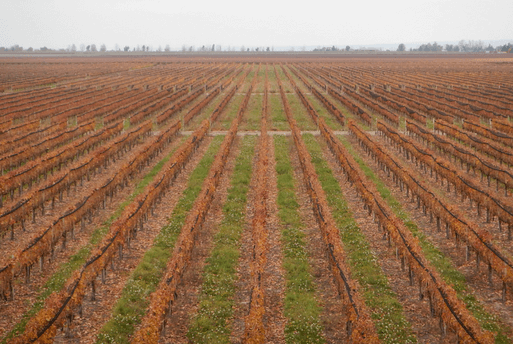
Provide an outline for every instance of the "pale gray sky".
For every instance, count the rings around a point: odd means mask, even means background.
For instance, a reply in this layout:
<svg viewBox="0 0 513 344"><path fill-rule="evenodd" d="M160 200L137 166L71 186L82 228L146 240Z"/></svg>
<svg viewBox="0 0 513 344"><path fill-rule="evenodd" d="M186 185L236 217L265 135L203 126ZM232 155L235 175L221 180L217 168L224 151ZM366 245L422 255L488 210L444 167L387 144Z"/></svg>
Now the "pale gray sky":
<svg viewBox="0 0 513 344"><path fill-rule="evenodd" d="M380 43L421 42L471 40L490 40L513 39L513 0L411 0L367 1L363 0L341 1L312 0L308 1L282 1L272 0L240 1L212 0L208 1L114 0L0 0L0 46L9 46L17 44L25 48L32 47L65 48L70 45L106 44L108 49L113 49L115 45L124 46L149 45L155 48L168 44L173 48L192 45L196 47L215 44L226 48L230 46L293 46L370 45Z"/></svg>

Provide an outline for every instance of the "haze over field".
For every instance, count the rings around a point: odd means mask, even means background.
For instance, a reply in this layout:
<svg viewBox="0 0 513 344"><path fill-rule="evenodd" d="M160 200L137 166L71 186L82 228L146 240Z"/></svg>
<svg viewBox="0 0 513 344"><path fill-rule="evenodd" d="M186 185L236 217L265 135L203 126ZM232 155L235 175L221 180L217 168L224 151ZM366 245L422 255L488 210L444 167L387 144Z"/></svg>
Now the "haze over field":
<svg viewBox="0 0 513 344"><path fill-rule="evenodd" d="M17 44L25 48L32 47L36 49L45 46L52 49L65 48L74 43L79 51L82 44L105 44L109 50L126 46L148 45L155 49L169 44L173 50L179 49L184 45L198 47L215 44L225 49L229 46L254 46L271 47L286 46L363 45L442 41L475 40L489 41L513 38L513 27L512 22L513 2L509 0L486 1L482 0L432 0L373 2L340 2L336 8L332 2L326 0L304 3L290 1L284 2L264 0L244 5L232 1L174 2L159 0L104 0L74 1L57 0L37 1L3 0L0 4L0 46L8 47Z"/></svg>

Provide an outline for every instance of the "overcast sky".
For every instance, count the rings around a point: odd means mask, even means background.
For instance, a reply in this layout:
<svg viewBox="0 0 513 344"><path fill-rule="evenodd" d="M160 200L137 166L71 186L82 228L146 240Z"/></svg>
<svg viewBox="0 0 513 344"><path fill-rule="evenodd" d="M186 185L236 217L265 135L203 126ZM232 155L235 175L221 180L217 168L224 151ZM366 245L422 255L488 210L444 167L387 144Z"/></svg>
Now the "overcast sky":
<svg viewBox="0 0 513 344"><path fill-rule="evenodd" d="M128 0L0 0L0 46L8 47L17 44L25 48L32 47L65 48L74 43L79 50L81 44L105 44L110 51L117 45L122 46L150 45L155 49L168 44L173 48L179 48L183 45L196 47L218 45L225 49L229 46L263 47L373 45L371 44L472 40L490 40L513 39L513 0L453 0L327 1L323 0L295 1L264 0L237 2L222 0L200 1Z"/></svg>

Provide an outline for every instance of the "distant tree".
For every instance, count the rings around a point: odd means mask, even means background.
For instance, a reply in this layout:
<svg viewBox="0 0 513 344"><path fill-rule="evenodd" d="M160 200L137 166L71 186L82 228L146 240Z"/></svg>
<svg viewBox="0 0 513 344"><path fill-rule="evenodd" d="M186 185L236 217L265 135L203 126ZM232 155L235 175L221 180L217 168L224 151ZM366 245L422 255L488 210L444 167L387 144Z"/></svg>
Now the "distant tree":
<svg viewBox="0 0 513 344"><path fill-rule="evenodd" d="M211 52L212 50L212 52L215 51L215 44L212 44Z"/></svg>
<svg viewBox="0 0 513 344"><path fill-rule="evenodd" d="M507 43L509 44L505 44L501 47L500 45L499 47L501 52L508 52L511 47L512 49L513 45L512 43Z"/></svg>
<svg viewBox="0 0 513 344"><path fill-rule="evenodd" d="M27 51L32 52L33 50L32 46L31 48L30 46L27 50Z"/></svg>
<svg viewBox="0 0 513 344"><path fill-rule="evenodd" d="M190 46L188 50L190 52L194 51L194 46Z"/></svg>
<svg viewBox="0 0 513 344"><path fill-rule="evenodd" d="M459 47L459 51L466 51L467 45L465 41L466 40L461 40L460 42L459 40L458 47Z"/></svg>
<svg viewBox="0 0 513 344"><path fill-rule="evenodd" d="M157 50L158 52L162 52L162 49L160 45L159 46Z"/></svg>
<svg viewBox="0 0 513 344"><path fill-rule="evenodd" d="M240 49L242 53L244 50L245 52L245 48L243 44Z"/></svg>
<svg viewBox="0 0 513 344"><path fill-rule="evenodd" d="M40 51L46 51L49 49L45 46L43 47L42 48L41 46Z"/></svg>
<svg viewBox="0 0 513 344"><path fill-rule="evenodd" d="M453 45L451 44L446 44L445 49L445 50L449 52L453 51Z"/></svg>
<svg viewBox="0 0 513 344"><path fill-rule="evenodd" d="M95 44L91 44L91 51L93 52L97 52L97 49Z"/></svg>
<svg viewBox="0 0 513 344"><path fill-rule="evenodd" d="M142 46L142 51L144 52L145 51L145 47L147 46L143 45Z"/></svg>
<svg viewBox="0 0 513 344"><path fill-rule="evenodd" d="M130 48L129 46L125 46L124 49L125 52L128 52Z"/></svg>
<svg viewBox="0 0 513 344"><path fill-rule="evenodd" d="M164 49L165 52L170 52L170 48L169 44L167 44Z"/></svg>
<svg viewBox="0 0 513 344"><path fill-rule="evenodd" d="M76 52L77 50L76 45L74 44L72 44L71 48L71 52Z"/></svg>
<svg viewBox="0 0 513 344"><path fill-rule="evenodd" d="M102 44L100 48L101 53L102 52L106 52L107 49L105 44Z"/></svg>
<svg viewBox="0 0 513 344"><path fill-rule="evenodd" d="M405 44L401 43L401 45L400 43L397 49L398 50L396 51L403 52L406 50Z"/></svg>
<svg viewBox="0 0 513 344"><path fill-rule="evenodd" d="M87 45L86 50L88 53L90 51L91 45Z"/></svg>
<svg viewBox="0 0 513 344"><path fill-rule="evenodd" d="M83 52L85 51L85 46L86 45L82 44L80 46L80 51Z"/></svg>
<svg viewBox="0 0 513 344"><path fill-rule="evenodd" d="M269 52L270 50L269 46L268 48L267 46L266 51Z"/></svg>
<svg viewBox="0 0 513 344"><path fill-rule="evenodd" d="M348 44L345 48L346 51L350 51L350 49L351 49L349 45Z"/></svg>
<svg viewBox="0 0 513 344"><path fill-rule="evenodd" d="M149 46L146 46L146 50L147 52L151 49L150 48Z"/></svg>

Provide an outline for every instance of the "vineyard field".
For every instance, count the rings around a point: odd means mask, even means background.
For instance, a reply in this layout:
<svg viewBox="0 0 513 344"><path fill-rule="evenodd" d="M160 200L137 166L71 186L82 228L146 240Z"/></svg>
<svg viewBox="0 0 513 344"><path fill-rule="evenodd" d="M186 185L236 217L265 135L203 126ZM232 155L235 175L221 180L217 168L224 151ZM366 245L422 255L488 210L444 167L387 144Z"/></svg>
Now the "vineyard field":
<svg viewBox="0 0 513 344"><path fill-rule="evenodd" d="M183 53L169 56L0 58L0 343L513 343L513 60L497 55L396 55L250 54L198 55Z"/></svg>

